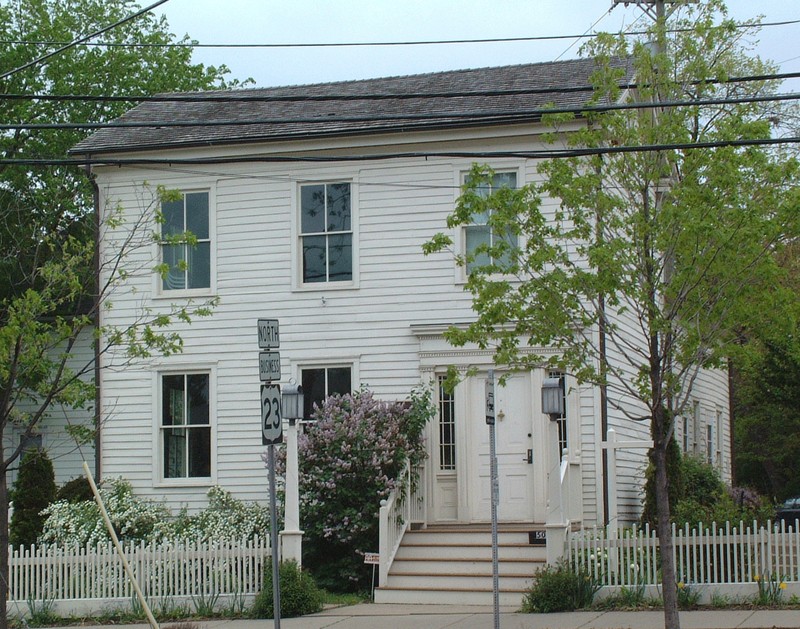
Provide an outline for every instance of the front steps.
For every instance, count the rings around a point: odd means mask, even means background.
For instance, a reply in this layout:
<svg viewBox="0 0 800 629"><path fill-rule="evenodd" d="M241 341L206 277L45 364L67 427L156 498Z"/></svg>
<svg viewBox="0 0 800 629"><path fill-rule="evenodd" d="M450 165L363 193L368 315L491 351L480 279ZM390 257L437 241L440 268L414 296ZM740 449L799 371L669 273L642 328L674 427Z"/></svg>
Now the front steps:
<svg viewBox="0 0 800 629"><path fill-rule="evenodd" d="M375 601L379 603L418 603L493 605L491 527L487 525L433 525L423 529L406 532L390 570L386 586L375 589ZM546 547L531 544L531 532L542 529L541 525L500 525L498 529L499 603L505 606L519 606L536 570L545 564Z"/></svg>

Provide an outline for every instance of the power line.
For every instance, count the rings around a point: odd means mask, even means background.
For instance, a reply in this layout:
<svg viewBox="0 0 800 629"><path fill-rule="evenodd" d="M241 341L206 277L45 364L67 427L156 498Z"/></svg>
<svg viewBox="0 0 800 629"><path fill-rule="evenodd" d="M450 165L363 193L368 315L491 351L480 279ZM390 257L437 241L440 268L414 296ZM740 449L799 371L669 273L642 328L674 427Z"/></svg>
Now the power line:
<svg viewBox="0 0 800 629"><path fill-rule="evenodd" d="M14 69L0 74L0 79L6 78L31 67L40 64L61 53L123 24L134 19L168 1L169 0L158 0L158 1L108 26L76 39L71 42L65 44L56 50L41 56Z"/></svg>
<svg viewBox="0 0 800 629"><path fill-rule="evenodd" d="M455 112L437 112L418 114L375 115L339 116L292 118L287 117L271 118L218 119L190 121L174 120L117 121L88 123L38 123L0 124L0 130L6 131L29 130L78 130L124 128L208 128L224 126L236 127L291 124L324 124L351 122L378 122L454 120L473 121L512 121L528 118L538 118L545 115L570 113L577 114L600 113L624 110L746 104L800 100L800 93L715 99L697 99L685 101L653 101L570 107L544 107L532 109L467 111Z"/></svg>
<svg viewBox="0 0 800 629"><path fill-rule="evenodd" d="M208 44L188 42L166 43L129 43L107 42L79 42L87 46L114 48L263 48L327 48L350 47L383 47L498 43L508 43L593 38L598 35L587 32L583 34L496 38L392 41L354 42L269 43L214 43ZM734 24L737 29L771 27L798 24L800 20L787 20L789 21L771 22L758 24L748 23ZM0 40L0 44L23 45L64 45L62 41ZM626 36L638 36L651 34L647 31L631 31L620 33ZM668 33L690 32L691 28L667 29Z"/></svg>
<svg viewBox="0 0 800 629"><path fill-rule="evenodd" d="M44 102L66 102L75 101L98 102L196 102L200 103L239 102L314 102L337 101L386 100L416 100L438 98L458 98L480 96L488 97L545 94L591 92L596 88L591 84L575 86L489 90L449 91L416 93L372 93L368 92L355 94L288 94L284 95L266 94L254 94L253 91L274 91L286 89L298 90L298 86L285 88L263 88L256 90L242 90L237 93L226 91L221 93L207 92L192 94L127 95L111 96L107 95L71 94L60 95L54 94L0 94L0 101L6 100L17 101L38 100ZM784 73L775 73L718 79L690 81L690 85L709 85L786 80L800 78L800 71ZM635 89L646 86L635 83L623 83L616 86L620 89Z"/></svg>
<svg viewBox="0 0 800 629"><path fill-rule="evenodd" d="M303 156L289 155L263 155L193 158L168 157L160 158L113 158L93 159L71 158L14 158L0 159L0 165L37 166L76 166L83 167L91 165L108 166L189 165L209 165L263 163L315 163L384 161L392 159L417 159L440 158L475 159L498 159L502 158L535 159L566 158L675 150L685 151L703 149L769 146L800 143L800 136L769 138L726 140L689 143L677 143L631 146L609 146L585 148L547 149L532 151L460 151L399 152L395 153L339 155L333 156L307 155Z"/></svg>

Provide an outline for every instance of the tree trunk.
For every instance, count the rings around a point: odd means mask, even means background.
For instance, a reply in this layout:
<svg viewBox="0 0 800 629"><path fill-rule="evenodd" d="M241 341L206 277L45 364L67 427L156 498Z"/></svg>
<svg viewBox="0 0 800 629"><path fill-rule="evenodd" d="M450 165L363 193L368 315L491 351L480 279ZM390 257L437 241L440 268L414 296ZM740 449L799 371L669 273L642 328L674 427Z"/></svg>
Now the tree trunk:
<svg viewBox="0 0 800 629"><path fill-rule="evenodd" d="M7 629L8 625L7 618L7 613L9 586L9 521L7 472L5 466L0 467L0 629Z"/></svg>
<svg viewBox="0 0 800 629"><path fill-rule="evenodd" d="M673 551L674 546L670 519L669 488L667 453L668 440L666 427L667 420L665 408L661 407L654 412L653 423L654 449L652 454L655 471L655 485L657 521L657 531L661 554L662 592L664 607L665 629L680 629L680 622L677 599L677 582Z"/></svg>

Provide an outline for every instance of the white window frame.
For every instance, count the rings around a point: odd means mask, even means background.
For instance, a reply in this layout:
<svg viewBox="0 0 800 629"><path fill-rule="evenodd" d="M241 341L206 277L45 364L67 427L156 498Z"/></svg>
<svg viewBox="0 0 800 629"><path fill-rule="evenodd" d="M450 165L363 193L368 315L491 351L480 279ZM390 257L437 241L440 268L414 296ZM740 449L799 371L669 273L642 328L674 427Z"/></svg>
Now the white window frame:
<svg viewBox="0 0 800 629"><path fill-rule="evenodd" d="M489 164L496 174L515 172L517 189L527 184L524 178L525 169L524 162L516 161L509 163ZM454 240L454 250L461 256L467 256L467 226L460 226L455 229ZM455 174L455 187L454 208L461 193L462 188L470 171L470 163L458 167ZM466 265L462 266L456 265L455 280L456 284L466 283L468 276ZM521 233L518 237L518 247L524 247L524 237Z"/></svg>
<svg viewBox="0 0 800 629"><path fill-rule="evenodd" d="M208 487L217 484L217 441L218 419L216 382L216 369L214 365L192 363L172 366L168 368L158 368L153 375L153 462L151 466L153 473L153 487ZM164 473L163 463L164 455L164 446L162 424L162 415L163 377L179 375L201 375L207 375L209 379L209 416L210 438L210 476L202 477L167 478Z"/></svg>
<svg viewBox="0 0 800 629"><path fill-rule="evenodd" d="M174 185L170 184L163 184L168 190L175 190L185 197L187 194L208 193L208 216L209 232L208 239L201 239L209 242L209 287L173 289L164 288L161 273L154 273L154 286L153 295L158 299L171 299L183 297L211 296L216 293L217 272L216 274L217 260L216 250L217 246L216 221L216 185L199 186L191 186ZM160 241L161 225L156 223L155 228L156 233L159 237L155 245L155 259L160 266L164 261L162 253L164 244Z"/></svg>
<svg viewBox="0 0 800 629"><path fill-rule="evenodd" d="M292 188L291 208L293 216L291 224L294 253L292 257L293 268L293 291L312 291L347 290L359 287L359 242L360 238L359 229L359 200L357 180L350 174L333 173L323 179L298 181ZM303 235L301 221L301 192L303 187L308 186L334 184L350 184L350 233L352 237L352 267L351 271L352 279L348 281L303 282Z"/></svg>

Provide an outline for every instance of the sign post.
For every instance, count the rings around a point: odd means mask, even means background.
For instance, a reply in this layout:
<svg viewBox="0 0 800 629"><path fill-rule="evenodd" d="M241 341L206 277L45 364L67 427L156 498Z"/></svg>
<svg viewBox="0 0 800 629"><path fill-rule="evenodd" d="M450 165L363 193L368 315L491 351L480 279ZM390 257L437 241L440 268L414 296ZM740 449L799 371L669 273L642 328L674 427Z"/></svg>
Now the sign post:
<svg viewBox="0 0 800 629"><path fill-rule="evenodd" d="M493 607L494 611L494 629L499 629L499 572L498 549L498 517L497 510L499 499L499 485L496 450L495 415L495 392L494 369L489 369L486 384L486 422L489 427L490 461L491 524L492 546Z"/></svg>
<svg viewBox="0 0 800 629"><path fill-rule="evenodd" d="M280 385L271 383L281 378L280 356L277 351L259 352L259 372L260 380L267 383L261 385L261 420L262 444L267 446L267 463L269 476L270 538L272 562L274 625L275 629L280 629L281 605L279 567L279 549L277 525L278 521L277 514L275 462L274 446L283 441ZM272 350L279 348L280 342L278 319L259 319L257 323L259 349Z"/></svg>

